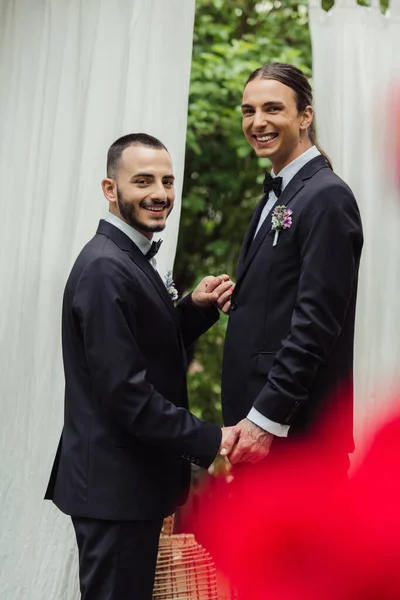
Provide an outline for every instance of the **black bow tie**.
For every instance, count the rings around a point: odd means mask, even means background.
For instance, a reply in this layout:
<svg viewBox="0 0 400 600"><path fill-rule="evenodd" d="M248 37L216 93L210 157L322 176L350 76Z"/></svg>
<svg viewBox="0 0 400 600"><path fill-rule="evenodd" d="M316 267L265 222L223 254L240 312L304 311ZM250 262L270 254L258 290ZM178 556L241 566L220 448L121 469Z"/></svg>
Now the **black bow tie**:
<svg viewBox="0 0 400 600"><path fill-rule="evenodd" d="M268 173L266 173L264 181L264 192L267 196L271 190L273 190L277 198L279 198L281 194L282 190L282 177L273 177Z"/></svg>
<svg viewBox="0 0 400 600"><path fill-rule="evenodd" d="M152 258L157 254L162 243L162 241L161 239L157 241L153 241L150 248L146 254L145 256L150 260Z"/></svg>

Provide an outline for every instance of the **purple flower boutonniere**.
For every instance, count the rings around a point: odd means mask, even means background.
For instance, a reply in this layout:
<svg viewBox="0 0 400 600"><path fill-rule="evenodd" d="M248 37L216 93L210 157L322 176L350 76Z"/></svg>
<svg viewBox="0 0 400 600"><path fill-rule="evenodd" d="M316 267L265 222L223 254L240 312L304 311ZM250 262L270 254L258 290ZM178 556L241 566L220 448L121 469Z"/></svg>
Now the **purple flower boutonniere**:
<svg viewBox="0 0 400 600"><path fill-rule="evenodd" d="M178 298L178 292L175 286L174 282L172 278L172 273L171 271L167 271L167 272L164 279L164 284L170 296L172 301L176 301Z"/></svg>
<svg viewBox="0 0 400 600"><path fill-rule="evenodd" d="M273 246L276 246L278 240L279 232L286 229L290 228L292 225L292 217L293 211L289 209L284 205L279 205L281 206L276 206L272 214L272 228L275 233L273 244Z"/></svg>

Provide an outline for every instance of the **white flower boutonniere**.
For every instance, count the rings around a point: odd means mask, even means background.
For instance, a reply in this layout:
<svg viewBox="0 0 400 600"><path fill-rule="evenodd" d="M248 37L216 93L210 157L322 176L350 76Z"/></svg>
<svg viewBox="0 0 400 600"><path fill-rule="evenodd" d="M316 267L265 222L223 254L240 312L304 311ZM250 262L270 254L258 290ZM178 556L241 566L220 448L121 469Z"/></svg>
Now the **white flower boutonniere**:
<svg viewBox="0 0 400 600"><path fill-rule="evenodd" d="M176 301L178 298L178 292L175 286L174 282L172 278L172 272L168 270L164 278L164 283L167 290L170 296L172 301Z"/></svg>
<svg viewBox="0 0 400 600"><path fill-rule="evenodd" d="M279 205L281 206L276 206L272 214L272 228L275 233L273 244L273 246L276 246L278 239L279 232L286 229L290 228L292 225L292 217L293 211L289 209L284 205Z"/></svg>

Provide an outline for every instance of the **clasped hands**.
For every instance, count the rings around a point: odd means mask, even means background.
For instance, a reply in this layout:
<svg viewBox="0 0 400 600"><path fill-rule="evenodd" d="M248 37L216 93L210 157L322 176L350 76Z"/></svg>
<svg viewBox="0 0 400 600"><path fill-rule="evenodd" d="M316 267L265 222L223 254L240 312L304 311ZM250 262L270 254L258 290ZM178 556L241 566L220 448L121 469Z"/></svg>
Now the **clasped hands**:
<svg viewBox="0 0 400 600"><path fill-rule="evenodd" d="M206 308L214 305L218 307L222 312L227 313L229 310L231 302L231 298L234 288L234 284L226 273L221 275L216 277L212 276L205 277L192 292L192 302L199 308Z"/></svg>
<svg viewBox="0 0 400 600"><path fill-rule="evenodd" d="M245 418L234 427L222 427L222 439L218 455L214 462L209 469L209 473L214 474L223 471L228 474L232 465L239 463L256 463L262 460L268 455L274 436ZM220 461L224 461L223 465Z"/></svg>
<svg viewBox="0 0 400 600"><path fill-rule="evenodd" d="M274 436L246 418L239 422L236 426L222 428L222 439L219 454L223 456L227 457L232 465L242 462L247 462L256 463L263 459L268 455L271 445Z"/></svg>

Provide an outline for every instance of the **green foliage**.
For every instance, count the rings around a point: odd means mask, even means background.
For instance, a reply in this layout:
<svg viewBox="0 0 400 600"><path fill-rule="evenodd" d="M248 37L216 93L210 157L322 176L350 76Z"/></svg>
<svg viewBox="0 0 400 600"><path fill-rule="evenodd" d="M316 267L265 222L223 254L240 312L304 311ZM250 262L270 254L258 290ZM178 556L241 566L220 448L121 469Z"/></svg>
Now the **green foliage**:
<svg viewBox="0 0 400 600"><path fill-rule="evenodd" d="M251 72L263 64L273 61L290 62L310 74L311 66L311 52L306 0L267 1L243 0L197 0L189 106L184 189L180 233L174 276L179 292L192 288L205 275L227 272L234 279L237 258L243 238L255 206L262 192L263 174L270 164L256 157L242 134L240 105L244 85ZM198 342L189 375L189 391L192 408L199 416L221 422L220 386L223 340L228 319L222 315L219 323Z"/></svg>
<svg viewBox="0 0 400 600"><path fill-rule="evenodd" d="M269 163L256 157L242 134L240 105L244 85L251 72L263 64L274 61L292 63L311 75L311 49L306 0L197 0L189 106L184 189L180 233L174 276L179 292L191 289L204 275L227 273L234 279L236 263L242 241L255 206L262 193L262 183L265 170L269 168ZM188 381L192 408L199 416L221 422L220 385L223 340L228 319L222 315L220 322L198 342ZM322 0L323 9L330 10L334 0Z"/></svg>
<svg viewBox="0 0 400 600"><path fill-rule="evenodd" d="M222 351L228 317L221 315L219 323L208 331L197 343L195 359L191 363L188 377L190 401L190 408L196 415L210 421L221 423L221 403L220 401L221 387Z"/></svg>

